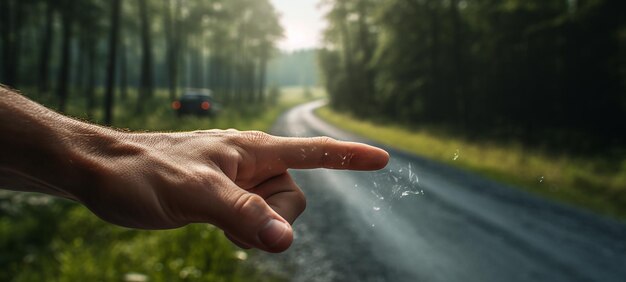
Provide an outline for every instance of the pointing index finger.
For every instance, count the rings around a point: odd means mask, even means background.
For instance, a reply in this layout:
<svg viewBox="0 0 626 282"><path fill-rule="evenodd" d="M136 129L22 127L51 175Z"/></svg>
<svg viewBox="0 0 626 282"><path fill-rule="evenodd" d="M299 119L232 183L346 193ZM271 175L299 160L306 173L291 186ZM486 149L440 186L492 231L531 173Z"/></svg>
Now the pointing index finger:
<svg viewBox="0 0 626 282"><path fill-rule="evenodd" d="M336 169L359 170L377 170L385 167L389 159L389 154L385 151L375 147L360 143L340 141L327 137L299 138L277 137L275 148L272 148L282 161L288 168L303 169L323 168Z"/></svg>

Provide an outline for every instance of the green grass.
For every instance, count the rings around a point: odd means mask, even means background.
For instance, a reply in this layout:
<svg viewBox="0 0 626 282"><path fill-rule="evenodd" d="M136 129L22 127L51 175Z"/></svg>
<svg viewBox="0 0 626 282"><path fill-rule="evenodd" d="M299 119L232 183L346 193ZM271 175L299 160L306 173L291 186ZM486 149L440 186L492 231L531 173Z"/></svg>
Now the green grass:
<svg viewBox="0 0 626 282"><path fill-rule="evenodd" d="M174 230L162 231L144 231L122 228L103 222L85 208L75 203L27 193L13 193L0 190L0 281L124 281L126 275L138 274L152 281L284 281L289 279L276 273L268 273L256 266L257 255L255 251L242 251L230 243L219 230L209 225L197 224ZM170 102L165 91L158 91L153 99L146 102L146 111L141 115L135 115L135 91L131 91L128 101L119 101L116 106L114 127L136 130L180 131L201 129L226 128L268 130L282 111L297 104L322 97L323 91L316 90L312 96L305 96L301 88L282 89L282 94L275 105L261 105L242 108L228 107L216 118L187 117L179 120L169 108ZM86 120L84 101L77 95L71 95L68 114ZM47 105L55 105L53 97L30 97ZM94 121L101 120L102 110L97 110L94 115Z"/></svg>
<svg viewBox="0 0 626 282"><path fill-rule="evenodd" d="M520 187L537 194L560 201L587 208L596 212L612 216L622 220L626 220L626 159L616 162L611 162L601 158L562 156L555 156L539 151L531 150L516 144L508 144L484 142L472 142L427 130L415 130L392 124L360 120L349 114L334 112L328 106L317 110L319 116L335 125L383 144L481 174L493 179ZM458 149L458 157L454 159Z"/></svg>
<svg viewBox="0 0 626 282"><path fill-rule="evenodd" d="M306 97L301 87L281 88L280 95L275 105L264 105L232 106L224 108L220 114L215 117L202 117L186 116L179 119L172 111L166 90L156 90L154 99L144 102L144 112L140 115L135 114L136 102L136 90L129 91L129 98L125 101L119 101L114 109L114 118L113 127L132 130L149 131L187 131L205 129L222 129L235 128L239 130L257 130L268 131L276 119L283 111L299 103L323 97L326 93L320 89L313 89L312 96ZM87 121L84 104L84 100L80 97L75 97L75 101L68 106L67 114ZM93 121L101 121L103 116L102 106L98 105L94 115Z"/></svg>

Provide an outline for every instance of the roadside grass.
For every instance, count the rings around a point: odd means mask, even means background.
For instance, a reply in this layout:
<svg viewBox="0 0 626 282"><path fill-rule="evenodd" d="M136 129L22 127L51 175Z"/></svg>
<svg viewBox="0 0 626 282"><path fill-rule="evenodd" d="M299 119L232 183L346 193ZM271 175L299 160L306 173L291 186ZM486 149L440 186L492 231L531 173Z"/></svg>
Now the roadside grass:
<svg viewBox="0 0 626 282"><path fill-rule="evenodd" d="M0 190L0 281L286 281L290 278L274 273L270 273L258 267L256 252L240 250L229 242L219 230L209 225L195 224L179 229L163 231L144 231L122 228L102 221L81 205L67 201L32 193L14 193ZM115 111L114 127L134 130L165 131L179 131L220 128L235 128L241 130L268 130L283 111L297 104L322 97L324 92L317 89L312 96L305 96L301 88L287 88L281 90L281 94L274 105L260 105L243 108L231 107L225 108L220 116L213 118L186 117L179 120L171 110L166 91L158 90L154 98L145 102L145 111L140 115L135 115L136 91L131 91L127 101L118 101ZM70 115L86 121L85 102L80 96L71 95L67 110ZM39 97L30 95L30 97L49 106L55 104L54 97ZM101 105L97 104L93 120L98 121L102 119ZM98 90L98 100L101 100L102 91Z"/></svg>
<svg viewBox="0 0 626 282"><path fill-rule="evenodd" d="M586 208L596 212L614 217L626 221L626 158L616 162L610 162L599 157L553 156L539 150L532 150L516 144L505 144L493 142L472 142L427 130L414 130L393 124L360 120L349 114L337 112L328 107L317 109L316 114L330 123L383 144L454 166L479 173L492 179L513 185L548 198Z"/></svg>

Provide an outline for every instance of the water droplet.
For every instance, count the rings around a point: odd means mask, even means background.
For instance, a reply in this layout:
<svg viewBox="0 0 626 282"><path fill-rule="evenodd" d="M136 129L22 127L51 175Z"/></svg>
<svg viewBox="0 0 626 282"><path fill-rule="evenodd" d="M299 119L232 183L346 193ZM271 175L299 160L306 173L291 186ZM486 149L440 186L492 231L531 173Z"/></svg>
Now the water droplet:
<svg viewBox="0 0 626 282"><path fill-rule="evenodd" d="M539 178L538 176L538 181L539 183L543 183L544 181L544 176L540 176Z"/></svg>
<svg viewBox="0 0 626 282"><path fill-rule="evenodd" d="M371 190L371 192L374 196L380 200L384 200L385 198L381 195L375 191L373 190Z"/></svg>
<svg viewBox="0 0 626 282"><path fill-rule="evenodd" d="M402 192L400 199L401 198L406 197L412 195L418 195L422 194L423 196L423 191L421 191L421 193L417 191L406 191Z"/></svg>
<svg viewBox="0 0 626 282"><path fill-rule="evenodd" d="M456 149L456 152L454 154L452 159L454 160L452 161L456 161L460 156L460 150L458 149Z"/></svg>

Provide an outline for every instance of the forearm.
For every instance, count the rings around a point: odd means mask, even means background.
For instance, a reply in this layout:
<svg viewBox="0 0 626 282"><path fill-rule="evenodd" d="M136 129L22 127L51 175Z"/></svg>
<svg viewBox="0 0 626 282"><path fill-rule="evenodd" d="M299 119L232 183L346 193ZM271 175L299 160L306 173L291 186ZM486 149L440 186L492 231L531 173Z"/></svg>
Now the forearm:
<svg viewBox="0 0 626 282"><path fill-rule="evenodd" d="M76 199L75 192L83 186L88 174L84 166L77 164L86 162L83 152L86 147L81 145L94 138L105 137L108 130L71 119L56 113L10 90L0 88L0 147L0 188L21 191L39 192L68 198Z"/></svg>

